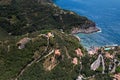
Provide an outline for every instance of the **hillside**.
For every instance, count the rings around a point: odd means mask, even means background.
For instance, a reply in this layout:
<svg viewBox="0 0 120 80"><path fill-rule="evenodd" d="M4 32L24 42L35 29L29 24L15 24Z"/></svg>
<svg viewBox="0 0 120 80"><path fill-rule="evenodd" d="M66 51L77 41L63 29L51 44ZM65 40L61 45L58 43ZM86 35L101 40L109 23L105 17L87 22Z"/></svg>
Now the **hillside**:
<svg viewBox="0 0 120 80"><path fill-rule="evenodd" d="M82 49L82 52L86 53L86 51L81 46L76 38L70 35L67 35L58 31L51 31L54 36L55 37L46 37L48 32L49 31L44 31L42 32L36 32L31 34L25 35L24 35L21 37L16 37L15 39L11 40L4 41L3 44L0 44L0 79L3 80L8 80L12 79L19 78L19 80L40 80L38 79L47 80L51 80L55 79L60 80L66 79L64 80L71 80L75 79L78 75L79 71L79 65L76 65L76 66L71 62L74 57L78 57L77 56L75 53L75 49L80 48ZM28 37L32 40L26 44L24 49L18 49L17 45L15 44L25 37ZM60 55L55 55L55 50L59 50L60 51ZM51 60L48 60L54 58L54 63L51 63ZM53 66L53 68L48 68L51 66ZM23 72L20 71L24 70L23 71ZM29 63L29 67L28 65ZM69 76L66 76L67 75Z"/></svg>
<svg viewBox="0 0 120 80"><path fill-rule="evenodd" d="M75 37L73 35L69 35L65 33L55 30L44 30L40 31L24 35L21 36L17 36L11 39L7 39L3 41L0 42L0 80L75 80L79 74L82 74L86 79L91 80L112 80L114 73L109 73L108 66L108 65L111 61L111 58L105 56L106 52L103 54L103 55L105 62L105 74L102 74L102 66L101 66L95 71L91 70L90 67L92 63L96 60L99 54L97 53L94 55L88 55L88 52L83 48L81 44L79 44L79 40ZM117 74L118 73L120 72L120 68L118 65L115 70ZM120 58L119 51L118 53L117 51L116 58L118 60L120 60ZM114 49L113 51L109 51L109 53L114 55ZM81 52L76 53L76 49L78 52L78 50ZM117 48L118 52L120 49L120 48ZM101 77L102 75L102 79Z"/></svg>
<svg viewBox="0 0 120 80"><path fill-rule="evenodd" d="M0 40L4 40L10 37L7 32L0 27Z"/></svg>
<svg viewBox="0 0 120 80"><path fill-rule="evenodd" d="M9 33L11 33L13 35L19 35L27 33L29 33L40 30L47 29L62 29L63 31L71 33L71 31L75 28L85 29L89 29L91 27L96 28L95 23L90 20L89 20L85 17L77 15L76 13L65 10L63 10L58 7L55 4L51 3L47 3L51 1L47 0L45 1L43 0L10 0L3 0L1 1L0 1L3 5L0 4L0 27L2 28ZM95 31L97 31L96 29ZM42 4L43 3L45 4Z"/></svg>
<svg viewBox="0 0 120 80"><path fill-rule="evenodd" d="M94 22L86 18L87 17L80 16L73 12L61 9L54 4L53 4L51 0L0 0L0 80L82 80L76 78L82 78L79 76L82 76L83 80L112 80L114 75L117 75L120 71L120 47L116 47L113 49L109 51L104 51L103 48L98 49L94 54L95 55L88 54L87 50L81 45L79 40L72 33L82 32L86 33L86 30L88 30L87 33L89 33L89 29L95 29L97 32L96 27ZM101 58L101 54L105 62L104 63L104 74L102 73L103 69L102 71L103 66L99 65L102 61L100 63L99 55ZM109 65L112 66L111 70L115 66L115 71L111 73L109 69ZM93 71L91 68L91 64L97 59L99 59L95 62L95 66L93 66ZM115 62L113 61L118 60ZM103 50L103 52L100 51ZM115 57L110 57L113 56Z"/></svg>

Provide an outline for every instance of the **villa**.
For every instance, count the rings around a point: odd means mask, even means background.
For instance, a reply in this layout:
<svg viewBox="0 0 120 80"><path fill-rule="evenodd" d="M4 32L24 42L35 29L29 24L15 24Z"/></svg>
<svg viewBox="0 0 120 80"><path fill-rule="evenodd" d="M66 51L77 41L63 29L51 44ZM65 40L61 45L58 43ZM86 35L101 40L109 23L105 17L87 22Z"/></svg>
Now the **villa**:
<svg viewBox="0 0 120 80"><path fill-rule="evenodd" d="M99 49L98 47L92 47L92 48L88 50L88 54L91 55L93 55L97 53Z"/></svg>
<svg viewBox="0 0 120 80"><path fill-rule="evenodd" d="M120 80L120 73L114 75L115 80L118 79L116 80Z"/></svg>
<svg viewBox="0 0 120 80"><path fill-rule="evenodd" d="M106 58L109 58L113 59L114 56L112 55L109 54L111 53L106 52L105 55Z"/></svg>
<svg viewBox="0 0 120 80"><path fill-rule="evenodd" d="M75 65L79 64L78 63L78 59L75 57L74 59L73 57L72 63Z"/></svg>
<svg viewBox="0 0 120 80"><path fill-rule="evenodd" d="M60 50L58 49L56 49L54 53L56 56L60 56L61 54Z"/></svg>
<svg viewBox="0 0 120 80"><path fill-rule="evenodd" d="M49 32L48 31L47 37L50 38L50 37L54 37L53 33Z"/></svg>
<svg viewBox="0 0 120 80"><path fill-rule="evenodd" d="M26 47L25 46L31 39L26 37L26 38L21 39L19 42L17 42L18 49L22 49Z"/></svg>
<svg viewBox="0 0 120 80"><path fill-rule="evenodd" d="M78 57L79 55L80 57L84 55L83 54L80 48L76 49L75 51Z"/></svg>

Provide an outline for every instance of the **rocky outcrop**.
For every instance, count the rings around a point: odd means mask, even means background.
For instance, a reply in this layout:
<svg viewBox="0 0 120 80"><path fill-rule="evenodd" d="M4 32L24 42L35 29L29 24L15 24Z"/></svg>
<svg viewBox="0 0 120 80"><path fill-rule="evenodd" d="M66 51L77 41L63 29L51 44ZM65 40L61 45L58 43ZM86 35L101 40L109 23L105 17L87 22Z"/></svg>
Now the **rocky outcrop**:
<svg viewBox="0 0 120 80"><path fill-rule="evenodd" d="M86 29L78 28L79 27L74 27L71 32L73 34L82 33L86 33L87 34L97 32L101 30L96 27L90 27Z"/></svg>
<svg viewBox="0 0 120 80"><path fill-rule="evenodd" d="M90 21L86 21L85 24L84 24L80 26L76 26L72 28L71 32L72 34L81 33L86 33L87 34L100 31L100 29L96 27L96 24L94 22Z"/></svg>

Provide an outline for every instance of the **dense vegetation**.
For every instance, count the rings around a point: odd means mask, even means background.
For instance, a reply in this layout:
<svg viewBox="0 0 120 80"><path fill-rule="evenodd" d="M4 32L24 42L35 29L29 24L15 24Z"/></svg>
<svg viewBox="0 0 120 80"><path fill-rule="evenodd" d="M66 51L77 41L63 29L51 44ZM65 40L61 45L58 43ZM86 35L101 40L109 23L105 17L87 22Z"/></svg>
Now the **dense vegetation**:
<svg viewBox="0 0 120 80"><path fill-rule="evenodd" d="M63 29L65 31L70 32L71 30L74 26L78 27L78 26L82 28L86 28L95 26L95 24L91 21L89 20L85 17L79 16L76 14L72 12L66 10L62 10L58 7L51 3L41 4L38 0L5 0L9 2L10 3L6 5L0 5L0 27L7 31L7 32L12 34L13 35L19 35L27 33L30 33L34 31L46 29ZM39 0L42 1L44 0Z"/></svg>
<svg viewBox="0 0 120 80"><path fill-rule="evenodd" d="M17 37L12 39L13 40L4 41L4 42L0 44L0 78L1 80L5 80L14 79L22 68L31 61L32 61L35 55L36 55L35 52L39 52L38 53L37 55L41 55L41 61L37 63L35 63L27 69L26 70L23 74L19 79L22 80L40 80L38 79L47 80L51 80L55 79L60 80L71 80L75 79L78 75L79 71L79 65L74 67L74 66L71 62L73 57L76 57L74 50L79 47L81 48L84 53L86 53L86 51L81 46L76 38L70 35L69 36L64 33L58 32L59 31L54 31L52 32L56 35L55 36L54 38L50 38L50 41L49 46L47 51L43 54L42 53L47 45L47 38L43 36L40 37L38 36L41 32L31 33L33 34L26 35L29 36L31 38L33 38L33 40L26 45L25 49L19 50L16 45L16 44L22 37L26 37L27 36L25 35L21 37ZM51 71L45 71L44 67L43 69L43 64L45 60L54 55L55 54L52 54L46 58L42 58L46 55L52 50L50 49L60 49L62 56L64 56L65 57L61 59L57 59L58 63L59 62L55 68ZM71 57L69 60L66 54L66 49ZM8 45L10 46L10 50L8 50ZM43 31L42 33L44 33L47 31Z"/></svg>
<svg viewBox="0 0 120 80"><path fill-rule="evenodd" d="M97 53L95 56L90 56L88 55L86 50L80 45L78 39L71 35L69 35L65 33L61 33L60 31L54 30L44 30L40 31L25 35L15 37L11 37L11 39L6 39L6 40L1 42L0 45L0 79L2 80L6 80L15 79L19 74L22 69L26 67L26 65L30 63L35 59L37 60L40 55L39 62L35 61L31 66L27 67L23 73L18 78L18 80L40 80L38 79L47 80L75 80L79 74L81 74L85 77L89 77L95 75L97 75L92 79L97 80L111 80L112 74L108 73L108 64L110 60L105 58L105 62L106 66L105 74L102 74L102 66L98 69L95 71L90 70L90 65L94 62L97 57ZM59 49L61 53L61 56L56 58L57 63L55 67L51 70L49 71L45 69L48 68L44 66L45 63L46 65L50 63L48 60L55 55L53 53L46 57L45 56L49 54L53 49ZM20 50L17 46L16 43L24 37L28 37L32 39L28 44L26 44L25 48ZM81 52L85 55L80 59L75 53L75 50L78 48L79 48L83 51ZM42 34L48 34L46 33L51 32L55 35L49 39L49 45L47 44L48 40L48 38ZM81 62L83 63L81 64L75 65L72 63L72 59L75 57L77 57L80 63ZM117 67L116 71L119 72L120 72L120 67ZM120 60L120 56L118 53L117 55L119 60ZM47 51L45 51L46 47L47 45L48 47ZM82 69L80 69L80 68L82 64ZM44 51L44 55L43 53ZM46 62L47 60L47 64ZM102 75L102 79L101 77ZM9 46L11 47L8 47Z"/></svg>
<svg viewBox="0 0 120 80"><path fill-rule="evenodd" d="M85 77L96 75L93 79L89 78L92 80L112 80L111 75L113 75L114 74L109 74L107 69L106 68L105 74L101 74L102 69L101 68L103 67L101 67L95 71L90 70L90 66L97 57L99 55L92 56L88 55L87 52L79 42L79 40L72 35L64 33L66 32L70 32L71 30L74 26L78 26L81 28L87 28L96 25L91 21L89 20L85 17L79 16L75 13L66 10L62 10L53 4L51 3L45 3L50 0L1 0L0 3L0 80L13 80L16 78L19 80L75 80L79 74L81 74ZM31 39L27 44L26 44L24 49L18 49L18 47L17 42L24 38L27 37ZM78 57L75 53L76 48L80 48L83 54L82 58ZM55 67L50 70L46 69L53 63L50 63L51 59L51 58L55 57L55 63L53 66ZM61 55L56 57L52 51L52 50L56 50L54 49L59 49L61 53ZM78 65L73 65L72 61L74 57L78 58ZM47 38L48 31L54 34L54 37ZM106 67L109 62L110 62L109 59L106 59ZM120 72L120 67L117 67L116 72ZM116 58L120 60L120 56L118 53ZM112 53L115 51L109 51ZM80 69L81 67L82 65L82 69Z"/></svg>

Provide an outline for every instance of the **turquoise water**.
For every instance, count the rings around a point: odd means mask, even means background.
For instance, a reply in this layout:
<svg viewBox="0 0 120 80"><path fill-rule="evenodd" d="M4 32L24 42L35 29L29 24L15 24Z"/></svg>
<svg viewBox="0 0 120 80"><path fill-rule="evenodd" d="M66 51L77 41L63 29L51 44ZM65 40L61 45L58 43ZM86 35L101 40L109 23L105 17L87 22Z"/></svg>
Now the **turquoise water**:
<svg viewBox="0 0 120 80"><path fill-rule="evenodd" d="M120 45L120 0L55 0L55 4L64 9L71 10L75 12L80 15L87 16L87 17L95 22L100 29L101 27L102 32L90 34L78 34L78 36L82 39L81 42L85 47L96 46L100 46L116 44Z"/></svg>

